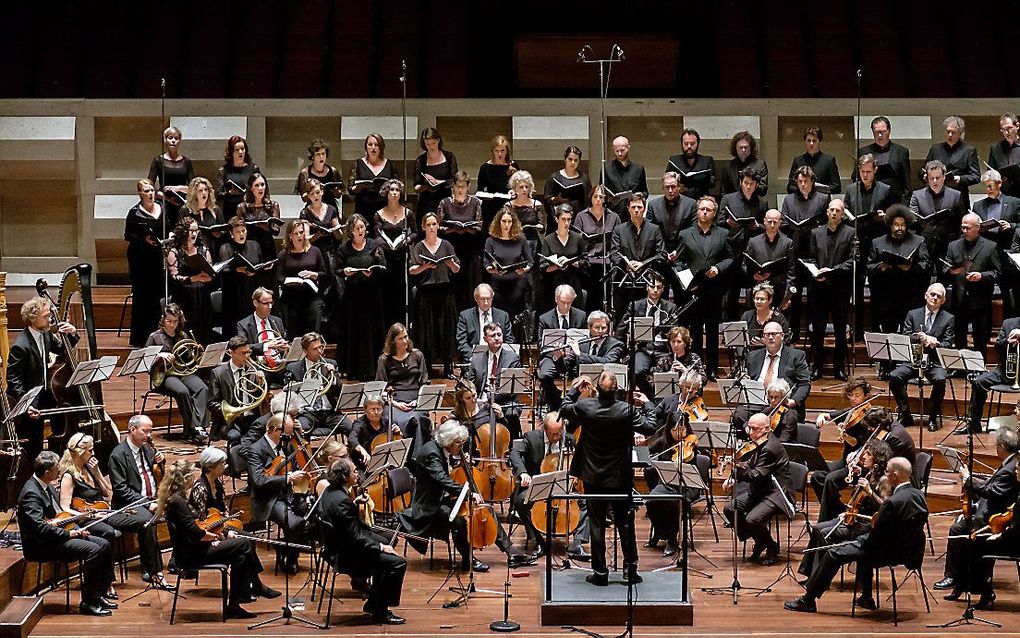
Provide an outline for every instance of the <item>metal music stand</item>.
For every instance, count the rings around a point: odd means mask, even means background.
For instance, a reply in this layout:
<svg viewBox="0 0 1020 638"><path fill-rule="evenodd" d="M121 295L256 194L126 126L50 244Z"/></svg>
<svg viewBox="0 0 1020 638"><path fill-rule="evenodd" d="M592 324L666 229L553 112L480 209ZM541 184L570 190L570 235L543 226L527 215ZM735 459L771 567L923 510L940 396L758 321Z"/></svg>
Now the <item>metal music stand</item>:
<svg viewBox="0 0 1020 638"><path fill-rule="evenodd" d="M4 420L4 423L9 422L27 412L34 402L36 398L43 389L43 385L39 385L26 392L15 404L11 409L9 413Z"/></svg>
<svg viewBox="0 0 1020 638"><path fill-rule="evenodd" d="M732 435L732 430L730 424L722 421L692 421L690 424L691 430L698 438L697 447L712 452L716 450L724 450L729 448ZM709 507L707 507L716 543L719 539L715 517L717 510L712 490L708 489L706 493ZM713 480L710 473L709 484Z"/></svg>
<svg viewBox="0 0 1020 638"><path fill-rule="evenodd" d="M725 403L729 405L767 405L766 389L761 381L746 378L728 379L718 379L720 393Z"/></svg>
<svg viewBox="0 0 1020 638"><path fill-rule="evenodd" d="M301 344L302 337L295 337L290 344L287 350L287 355L283 360L284 363L291 363L299 361L304 355L304 353Z"/></svg>
<svg viewBox="0 0 1020 638"><path fill-rule="evenodd" d="M351 413L359 411L364 405L365 400L370 396L377 395L381 395L385 391L386 381L370 381L372 382L345 384L340 386L340 394L334 408L337 413Z"/></svg>
<svg viewBox="0 0 1020 638"><path fill-rule="evenodd" d="M655 338L655 326L653 317L634 317L632 322L633 336L635 342L652 342Z"/></svg>
<svg viewBox="0 0 1020 638"><path fill-rule="evenodd" d="M547 532L544 536L546 562L546 591L551 593L553 562L552 534L548 531L554 529L554 522L559 510L561 501L566 501L569 508L569 500L555 498L571 493L571 478L567 470L560 470L532 476L531 482L524 493L523 500L525 504L533 504L540 501L546 501L547 521ZM578 569L589 570L591 569L582 567Z"/></svg>
<svg viewBox="0 0 1020 638"><path fill-rule="evenodd" d="M206 346L199 364L199 369L214 367L222 363L227 350L227 341L210 344Z"/></svg>
<svg viewBox="0 0 1020 638"><path fill-rule="evenodd" d="M424 412L436 412L441 409L444 396L449 389L446 385L440 384L429 384L420 387L416 401L414 410ZM433 422L438 421L434 413L431 418Z"/></svg>
<svg viewBox="0 0 1020 638"><path fill-rule="evenodd" d="M653 375L653 398L660 399L664 399L680 392L679 372L655 372Z"/></svg>
<svg viewBox="0 0 1020 638"><path fill-rule="evenodd" d="M947 370L960 371L965 373L968 381L972 382L977 375L987 370L981 353L975 350L946 348L936 348L936 353L942 366ZM957 411L957 415L960 424L966 424L969 414L966 410L962 416L956 406L955 388L952 383L948 383L953 399L954 407ZM969 411L969 395L971 382L964 385L964 403Z"/></svg>
<svg viewBox="0 0 1020 638"><path fill-rule="evenodd" d="M366 466L365 475L371 475L377 473L385 468L390 469L402 467L406 464L411 445L411 441L407 439L400 439L389 442L380 444L376 446Z"/></svg>
<svg viewBox="0 0 1020 638"><path fill-rule="evenodd" d="M117 356L106 356L97 359L81 362L74 370L67 384L69 386L77 386L97 383L108 380L113 374L119 360Z"/></svg>
<svg viewBox="0 0 1020 638"><path fill-rule="evenodd" d="M897 333L885 333L865 332L864 337L869 358L874 361L901 362L908 362L912 360L910 336Z"/></svg>
<svg viewBox="0 0 1020 638"><path fill-rule="evenodd" d="M148 374L157 360L158 356L162 351L162 346L154 345L131 351L127 357L117 376L130 376L132 383L132 412L137 413L136 374Z"/></svg>
<svg viewBox="0 0 1020 638"><path fill-rule="evenodd" d="M691 463L679 463L675 461L650 461L651 466L658 470L660 481L664 484L676 489L680 499L681 509L680 514L681 544L679 556L670 565L653 570L655 572L664 571L676 568L681 569L683 578L682 591L687 591L688 586L687 582L688 570L692 570L702 577L712 578L712 574L690 567L688 559L690 550L714 567L719 567L706 556L693 547L693 543L689 540L692 530L690 504L685 495L685 489L692 489L706 492L710 489L704 482L698 470L697 466Z"/></svg>
<svg viewBox="0 0 1020 638"><path fill-rule="evenodd" d="M746 321L733 321L721 324L720 329L723 340L723 345L728 349L732 361L736 362L740 361L740 365L736 365L734 369L743 369L743 361L747 351L750 346L749 329Z"/></svg>
<svg viewBox="0 0 1020 638"><path fill-rule="evenodd" d="M593 379L597 379L600 374L604 371L612 372L616 378L618 387L623 388L628 387L628 372L626 364L604 363L606 364L594 363L592 364L581 364L579 367L579 375L587 375Z"/></svg>

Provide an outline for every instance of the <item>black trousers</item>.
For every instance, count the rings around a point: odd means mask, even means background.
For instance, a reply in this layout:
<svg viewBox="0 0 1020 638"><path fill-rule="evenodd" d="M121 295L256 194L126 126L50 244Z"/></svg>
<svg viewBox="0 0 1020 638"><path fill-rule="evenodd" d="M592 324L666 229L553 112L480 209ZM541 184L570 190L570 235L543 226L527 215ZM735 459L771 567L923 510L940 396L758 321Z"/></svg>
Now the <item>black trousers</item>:
<svg viewBox="0 0 1020 638"><path fill-rule="evenodd" d="M626 499L613 500L591 499L588 504L591 539L590 544L592 558L591 560L593 572L599 576L608 576L606 553L606 537L607 515L609 508L613 511L614 523L618 531L624 558L624 573L637 570L638 561L633 512L629 509ZM629 488L599 486L584 482L585 493L590 495L607 494L616 494L624 492Z"/></svg>
<svg viewBox="0 0 1020 638"><path fill-rule="evenodd" d="M867 554L863 549L859 540L845 545L835 547L819 553L805 586L806 590L805 596L813 600L821 597L824 592L829 588L840 567L854 562L858 563L856 573L857 587L859 591L870 592L873 579L872 566Z"/></svg>
<svg viewBox="0 0 1020 638"><path fill-rule="evenodd" d="M955 336L955 347L960 348L967 348L968 323L973 325L973 348L984 355L991 337L991 308L990 297L984 308L974 309L968 298L964 298L961 303L955 304L953 309Z"/></svg>
<svg viewBox="0 0 1020 638"><path fill-rule="evenodd" d="M248 601L252 591L252 584L263 569L253 548L253 542L245 538L228 538L214 543L197 543L188 549L188 562L199 565L212 564L226 564L230 566L230 588L228 600L229 604L234 605Z"/></svg>
<svg viewBox="0 0 1020 638"><path fill-rule="evenodd" d="M972 391L970 413L970 429L975 430L980 429L984 408L990 389L995 385L1008 383L997 367L996 369L980 374L972 384Z"/></svg>
<svg viewBox="0 0 1020 638"><path fill-rule="evenodd" d="M111 543L121 533L136 533L139 549L139 559L143 572L153 575L163 572L163 561L157 536L157 526L153 524L145 526L152 518L152 512L146 506L141 506L110 516L101 523L94 525L89 529Z"/></svg>
<svg viewBox="0 0 1020 638"><path fill-rule="evenodd" d="M307 526L303 516L292 506L282 499L277 499L270 512L269 519L278 525L283 532L285 538L292 543L303 543ZM277 560L285 560L287 565L296 565L299 558L299 551L295 549L288 551L282 547L277 549Z"/></svg>
<svg viewBox="0 0 1020 638"><path fill-rule="evenodd" d="M749 491L744 484L738 482L734 489L734 495L726 505L723 512L725 517L735 528L739 540L753 539L755 544L760 549L776 543L769 528L769 522L773 516L780 512L780 508L768 499L753 499Z"/></svg>
<svg viewBox="0 0 1020 638"><path fill-rule="evenodd" d="M568 373L564 358L554 359L548 356L542 358L539 363L539 379L545 404L552 410L559 410L562 400L562 392L555 382L562 378L566 384Z"/></svg>
<svg viewBox="0 0 1020 638"><path fill-rule="evenodd" d="M697 293L698 299L690 316L690 331L692 339L692 349L704 358L706 365L706 369L709 374L716 374L718 370L719 358L719 337L722 312L722 293L702 286ZM703 338L706 342L702 346Z"/></svg>
<svg viewBox="0 0 1020 638"><path fill-rule="evenodd" d="M912 421L907 388L908 381L917 378L919 373L917 369L908 365L900 365L893 370L889 379L889 385L891 392L895 398L901 422L906 426L912 425ZM941 414L941 408L945 393L945 387L947 375L945 368L936 366L928 369L924 372L926 378L931 384L930 394L925 404L926 411L932 422Z"/></svg>
<svg viewBox="0 0 1020 638"><path fill-rule="evenodd" d="M862 519L856 521L849 527L838 519L833 519L818 523L811 527L808 549L815 548L838 543L854 539L870 530L870 524ZM799 573L805 576L810 576L820 552L804 553L798 569Z"/></svg>
<svg viewBox="0 0 1020 638"><path fill-rule="evenodd" d="M197 429L207 430L209 418L208 409L208 388L204 382L195 375L188 375L183 377L173 376L167 376L159 391L173 398L181 414L185 435L194 435Z"/></svg>
<svg viewBox="0 0 1020 638"><path fill-rule="evenodd" d="M365 608L371 613L380 614L387 611L389 607L398 606L400 602L403 583L407 565L406 560L397 555L384 552L379 555L376 563L371 572L372 582Z"/></svg>
<svg viewBox="0 0 1020 638"><path fill-rule="evenodd" d="M845 460L833 461L828 463L830 469L828 472L818 471L813 473L810 482L820 504L818 521L827 521L833 519L845 510L845 506L840 498L840 490L847 487L846 480L847 472Z"/></svg>
<svg viewBox="0 0 1020 638"><path fill-rule="evenodd" d="M61 544L53 546L46 556L25 557L31 560L52 560L83 561L81 594L81 601L86 604L95 604L107 591L114 579L114 571L112 555L109 542L97 535L91 535L87 538L70 539Z"/></svg>
<svg viewBox="0 0 1020 638"><path fill-rule="evenodd" d="M847 329L850 295L850 282L843 284L822 283L815 283L810 289L808 301L811 324L811 339L813 368L820 370L824 367L824 341L828 319L831 315L834 332L835 346L833 357L833 366L835 370L841 370L845 367L848 352Z"/></svg>

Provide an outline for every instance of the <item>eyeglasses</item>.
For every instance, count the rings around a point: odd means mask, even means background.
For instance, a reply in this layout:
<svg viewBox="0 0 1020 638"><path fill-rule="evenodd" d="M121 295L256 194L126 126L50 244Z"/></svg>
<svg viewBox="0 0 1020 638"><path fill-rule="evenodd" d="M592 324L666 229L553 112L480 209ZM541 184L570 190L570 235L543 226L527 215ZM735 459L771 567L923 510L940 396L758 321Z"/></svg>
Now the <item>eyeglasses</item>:
<svg viewBox="0 0 1020 638"><path fill-rule="evenodd" d="M273 301L272 300L266 301L262 301L261 300L254 302L260 305L269 306L273 305Z"/></svg>
<svg viewBox="0 0 1020 638"><path fill-rule="evenodd" d="M770 332L766 333L762 333L765 338L780 338L782 337L784 333L782 332Z"/></svg>

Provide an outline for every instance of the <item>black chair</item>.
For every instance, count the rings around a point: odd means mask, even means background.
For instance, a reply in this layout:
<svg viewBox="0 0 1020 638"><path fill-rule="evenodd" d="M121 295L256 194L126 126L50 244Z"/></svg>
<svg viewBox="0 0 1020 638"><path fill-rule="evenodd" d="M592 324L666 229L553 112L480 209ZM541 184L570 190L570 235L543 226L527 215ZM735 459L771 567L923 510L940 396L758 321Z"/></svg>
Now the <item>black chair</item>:
<svg viewBox="0 0 1020 638"><path fill-rule="evenodd" d="M54 591L59 588L61 571L64 575L65 603L65 613L70 613L70 584L71 580L70 565L71 561L60 559L29 558L25 557L21 581L24 577L24 570L27 570L29 563L37 563L37 568L35 589L37 597L41 598L46 592L39 590L42 583L42 574L46 565L53 565L49 582L48 591ZM79 577L81 574L81 566L79 561Z"/></svg>
<svg viewBox="0 0 1020 638"><path fill-rule="evenodd" d="M180 593L182 574L193 570L196 574L201 570L215 570L221 573L222 623L227 621L228 596L228 576L229 566L225 564L212 563L206 564L192 564L182 560L176 549L177 545L177 533L174 526L168 522L171 539L174 549L172 559L177 568L176 581L173 590L173 597L170 621L170 625L174 625L177 604ZM196 584L198 579L196 575Z"/></svg>
<svg viewBox="0 0 1020 638"><path fill-rule="evenodd" d="M335 537L334 528L331 523L319 518L320 539L323 549L320 553L320 563L323 569L320 585L322 592L316 613L321 613L322 605L322 600L328 596L329 599L323 629L329 629L331 625L331 613L334 599L335 583L337 576L342 573L352 577L358 576L349 570L338 568L338 561L335 560L336 554L333 550L331 540ZM327 593L326 586L327 579L329 579L329 588ZM313 581L313 592L315 586Z"/></svg>
<svg viewBox="0 0 1020 638"><path fill-rule="evenodd" d="M927 513L905 524L913 527L913 533L906 536L918 539L911 548L903 553L908 557L901 562L877 564L872 565L875 571L874 579L875 599L877 605L879 598L879 577L881 568L887 568L890 574L891 588L891 597L893 605L893 617L894 625L898 626L898 613L896 593L903 585L897 581L895 568L900 565L908 570L903 582L911 575L915 575L920 583L926 609L930 614L929 592L923 578L922 565L925 551L924 550L925 540L924 531L928 521ZM857 580L855 579L851 616L855 618L857 595Z"/></svg>
<svg viewBox="0 0 1020 638"><path fill-rule="evenodd" d="M1020 582L1020 556L1004 555L997 555L987 554L983 557L995 561L1014 562L1016 565L1018 580Z"/></svg>
<svg viewBox="0 0 1020 638"><path fill-rule="evenodd" d="M916 455L913 471L913 481L916 487L922 491L927 498L928 488L933 462L933 458L931 454L920 450ZM935 555L930 525L930 521L926 521L926 534L931 555Z"/></svg>
<svg viewBox="0 0 1020 638"><path fill-rule="evenodd" d="M800 423L797 427L797 442L801 444L817 448L820 440L821 430L813 424L805 423Z"/></svg>
<svg viewBox="0 0 1020 638"><path fill-rule="evenodd" d="M147 402L150 397L159 397L159 402L156 406L157 411L161 407L163 402L167 401L167 423L166 434L170 435L173 421L172 417L175 403L173 397L158 390L154 389L150 389L143 392L140 414L145 414Z"/></svg>

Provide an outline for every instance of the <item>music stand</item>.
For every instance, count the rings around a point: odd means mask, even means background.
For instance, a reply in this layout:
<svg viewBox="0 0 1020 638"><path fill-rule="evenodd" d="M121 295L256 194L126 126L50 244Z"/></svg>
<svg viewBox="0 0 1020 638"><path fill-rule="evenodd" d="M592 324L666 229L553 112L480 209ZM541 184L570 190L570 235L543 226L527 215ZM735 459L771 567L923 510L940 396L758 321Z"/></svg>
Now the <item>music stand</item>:
<svg viewBox="0 0 1020 638"><path fill-rule="evenodd" d="M687 570L692 570L702 577L712 578L712 574L689 567L688 560L689 551L693 549L694 553L701 557L713 567L718 568L716 564L696 549L688 539L692 532L690 504L685 494L686 488L707 492L708 488L701 476L696 465L689 463L679 463L675 461L650 461L650 465L659 472L659 478L662 483L676 489L677 493L680 498L681 548L680 554L672 564L652 571L657 572L677 568L686 565L687 569L682 570L683 580L682 591L687 591Z"/></svg>
<svg viewBox="0 0 1020 638"><path fill-rule="evenodd" d="M288 353L282 362L286 363L291 363L299 360L305 355L301 346L302 337L295 337L290 344L287 350Z"/></svg>
<svg viewBox="0 0 1020 638"><path fill-rule="evenodd" d="M901 362L908 362L912 360L910 336L896 333L885 333L865 332L864 338L869 358L874 361Z"/></svg>
<svg viewBox="0 0 1020 638"><path fill-rule="evenodd" d="M606 364L596 363L591 364L583 364L579 365L579 375L587 375L593 379L597 379L600 374L604 371L608 371L614 374L616 378L618 387L622 389L628 387L628 374L627 365L623 364L605 363Z"/></svg>
<svg viewBox="0 0 1020 638"><path fill-rule="evenodd" d="M444 395L448 388L446 385L438 384L428 384L420 387L416 403L415 410L426 411L435 411L440 409Z"/></svg>
<svg viewBox="0 0 1020 638"><path fill-rule="evenodd" d="M367 397L373 395L380 395L385 391L386 381L373 381L372 382L345 384L340 386L340 394L334 408L336 412L341 413L356 412L362 408Z"/></svg>
<svg viewBox="0 0 1020 638"><path fill-rule="evenodd" d="M411 445L411 441L407 439L399 439L393 441L377 445L373 451L365 470L366 475L371 475L376 473L385 468L396 468L403 467L406 463L409 453Z"/></svg>
<svg viewBox="0 0 1020 638"><path fill-rule="evenodd" d="M797 462L807 466L810 471L829 471L828 465L824 458L821 454L817 447L797 442L790 441L782 443L787 452L790 462Z"/></svg>
<svg viewBox="0 0 1020 638"><path fill-rule="evenodd" d="M737 369L743 369L743 362L745 354L750 346L749 330L747 321L734 321L721 324L720 328L723 339L723 344L729 351L733 361L739 361L740 365L736 366Z"/></svg>
<svg viewBox="0 0 1020 638"><path fill-rule="evenodd" d="M766 389L761 381L746 378L728 379L718 379L720 393L725 403L731 405L767 405Z"/></svg>
<svg viewBox="0 0 1020 638"><path fill-rule="evenodd" d="M547 507L547 532L544 536L546 561L546 591L551 593L552 581L552 535L551 530L555 529L554 523L560 507L559 503L564 500L555 498L570 493L570 477L567 469L539 474L532 476L531 481L523 496L523 503L530 505L540 501L546 501ZM570 506L569 499L566 506Z"/></svg>
<svg viewBox="0 0 1020 638"><path fill-rule="evenodd" d="M966 349L936 348L936 353L942 366L947 370L960 371L965 373L969 381L973 381L974 376L987 370L981 352ZM969 410L969 402L970 382L964 385L964 403ZM961 423L966 424L969 414L966 410L962 418L957 408L957 416ZM956 407L955 386L949 382L949 387L953 398L954 408Z"/></svg>
<svg viewBox="0 0 1020 638"><path fill-rule="evenodd" d="M117 376L130 376L132 383L132 397L133 407L132 412L137 414L136 374L149 373L162 350L162 346L154 345L131 351L127 357Z"/></svg>
<svg viewBox="0 0 1020 638"><path fill-rule="evenodd" d="M11 409L9 413L4 420L4 424L8 422L26 413L34 402L36 398L43 389L42 385L33 388L26 392L15 404Z"/></svg>
<svg viewBox="0 0 1020 638"><path fill-rule="evenodd" d="M311 409L315 401L318 397L318 392L321 387L319 383L312 380L303 380L298 382L292 382L284 388L284 392L290 392L301 398L305 403L307 408Z"/></svg>
<svg viewBox="0 0 1020 638"><path fill-rule="evenodd" d="M698 438L698 447L712 452L716 450L728 449L732 433L732 429L729 423L718 421L692 421L690 424L691 430ZM719 539L715 517L717 511L712 490L708 489L706 493L709 506L708 510L713 530L713 534L717 543ZM713 478L710 473L710 484Z"/></svg>
<svg viewBox="0 0 1020 638"><path fill-rule="evenodd" d="M222 363L227 350L227 341L210 344L205 349L199 364L199 369L202 369L216 366Z"/></svg>
<svg viewBox="0 0 1020 638"><path fill-rule="evenodd" d="M655 337L654 317L634 317L632 321L634 342L649 342L654 341Z"/></svg>
<svg viewBox="0 0 1020 638"><path fill-rule="evenodd" d="M109 379L112 375L119 361L118 357L111 355L92 360L82 362L77 365L67 383L68 386L77 386L101 382Z"/></svg>
<svg viewBox="0 0 1020 638"><path fill-rule="evenodd" d="M680 393L679 373L675 372L655 372L653 375L653 398L661 399Z"/></svg>

